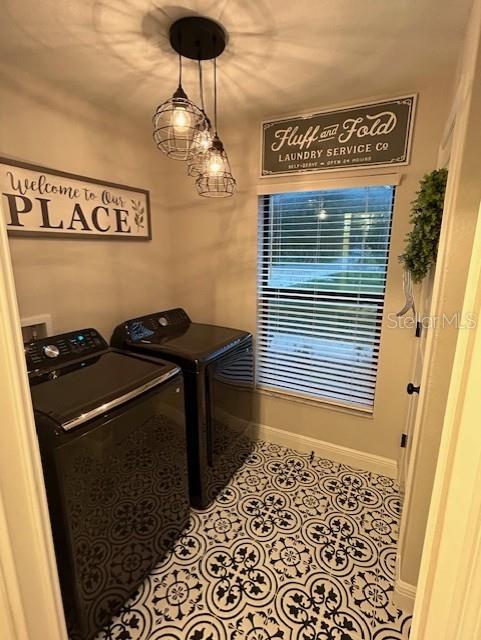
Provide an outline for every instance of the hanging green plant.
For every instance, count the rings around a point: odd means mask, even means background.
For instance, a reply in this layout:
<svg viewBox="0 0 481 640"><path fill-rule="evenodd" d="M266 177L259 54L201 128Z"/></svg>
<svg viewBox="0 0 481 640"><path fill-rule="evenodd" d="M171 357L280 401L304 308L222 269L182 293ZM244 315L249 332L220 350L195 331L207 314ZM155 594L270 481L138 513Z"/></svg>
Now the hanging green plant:
<svg viewBox="0 0 481 640"><path fill-rule="evenodd" d="M411 231L407 234L405 251L400 257L400 261L411 274L414 282L419 283L425 278L436 261L443 211L444 199L448 172L447 169L438 169L424 176L420 183L420 188L417 194L417 198L412 202L410 220L412 227Z"/></svg>

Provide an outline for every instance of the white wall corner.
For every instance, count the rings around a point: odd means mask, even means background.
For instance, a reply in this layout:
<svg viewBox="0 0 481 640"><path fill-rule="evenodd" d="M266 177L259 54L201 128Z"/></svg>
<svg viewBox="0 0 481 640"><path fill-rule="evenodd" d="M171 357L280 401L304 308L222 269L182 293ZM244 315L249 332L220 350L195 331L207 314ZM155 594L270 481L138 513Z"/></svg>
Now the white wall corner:
<svg viewBox="0 0 481 640"><path fill-rule="evenodd" d="M277 444L305 453L313 452L320 457L325 458L356 468L365 470L397 480L398 471L397 462L394 460L352 449L331 443L264 425L255 423L251 423L248 428L248 434L251 438L263 440Z"/></svg>

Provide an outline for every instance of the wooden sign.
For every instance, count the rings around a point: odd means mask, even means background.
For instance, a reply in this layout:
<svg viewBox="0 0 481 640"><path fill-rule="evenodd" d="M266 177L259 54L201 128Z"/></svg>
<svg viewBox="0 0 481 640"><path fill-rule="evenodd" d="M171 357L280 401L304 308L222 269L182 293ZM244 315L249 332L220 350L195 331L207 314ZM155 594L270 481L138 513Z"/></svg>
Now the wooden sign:
<svg viewBox="0 0 481 640"><path fill-rule="evenodd" d="M90 178L7 159L0 158L0 187L2 195L2 205L5 213L8 235L80 237L85 238L92 237L110 239L151 240L150 200L148 191L119 184L100 181Z"/></svg>
<svg viewBox="0 0 481 640"><path fill-rule="evenodd" d="M261 173L262 177L280 175L333 170L356 169L362 167L404 165L409 163L410 151L416 101L415 94L390 100L330 111L319 112L311 115L291 117L262 123L262 148Z"/></svg>

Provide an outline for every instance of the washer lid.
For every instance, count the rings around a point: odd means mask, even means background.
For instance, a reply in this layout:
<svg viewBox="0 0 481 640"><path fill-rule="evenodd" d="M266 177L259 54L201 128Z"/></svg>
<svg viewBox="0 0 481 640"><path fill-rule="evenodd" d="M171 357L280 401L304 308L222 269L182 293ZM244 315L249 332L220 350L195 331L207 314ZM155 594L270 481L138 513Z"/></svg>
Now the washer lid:
<svg viewBox="0 0 481 640"><path fill-rule="evenodd" d="M178 367L171 363L160 361L154 362L135 355L110 351L96 357L90 358L82 362L63 367L49 374L50 378L44 379L31 387L31 392L34 410L47 415L66 430L79 425L125 403L149 389L161 384L179 373ZM52 379L52 375L59 376Z"/></svg>

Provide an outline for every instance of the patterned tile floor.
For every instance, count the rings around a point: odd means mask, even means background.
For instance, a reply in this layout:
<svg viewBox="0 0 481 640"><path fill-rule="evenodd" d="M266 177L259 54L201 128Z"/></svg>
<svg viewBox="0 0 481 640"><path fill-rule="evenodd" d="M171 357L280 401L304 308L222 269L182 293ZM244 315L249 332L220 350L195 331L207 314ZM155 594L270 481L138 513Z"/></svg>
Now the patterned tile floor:
<svg viewBox="0 0 481 640"><path fill-rule="evenodd" d="M411 618L392 604L394 571L401 500L394 483L391 479L264 442L257 442L245 450L242 466L207 511L193 512L188 528L171 553L150 575L109 627L100 632L98 640L403 640L408 639ZM218 476L211 487L214 492L219 483Z"/></svg>

